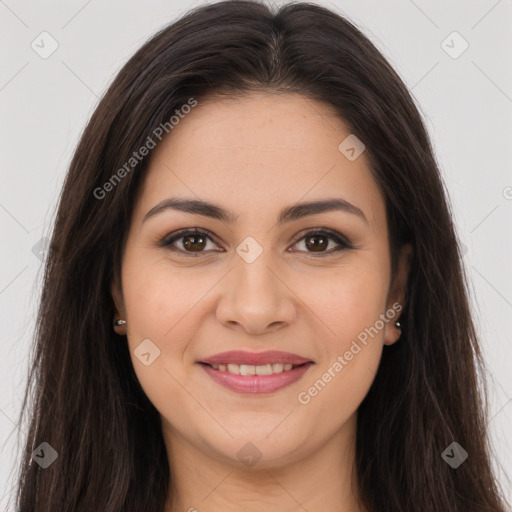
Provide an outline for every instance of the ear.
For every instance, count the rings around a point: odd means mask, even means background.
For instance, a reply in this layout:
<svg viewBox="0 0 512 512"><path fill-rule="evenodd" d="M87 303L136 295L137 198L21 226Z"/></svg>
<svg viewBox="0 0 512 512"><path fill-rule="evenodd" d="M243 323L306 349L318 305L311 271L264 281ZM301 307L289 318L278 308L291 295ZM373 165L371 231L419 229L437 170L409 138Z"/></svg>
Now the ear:
<svg viewBox="0 0 512 512"><path fill-rule="evenodd" d="M122 335L126 335L126 325L116 326L115 323L118 320L126 320L124 302L120 281L119 277L116 273L111 283L110 288L111 295L115 306L115 311L113 320L114 327L114 331L118 334Z"/></svg>
<svg viewBox="0 0 512 512"><path fill-rule="evenodd" d="M395 326L395 321L399 321L400 313L404 307L406 299L407 284L413 256L413 249L411 244L407 243L402 246L398 255L397 270L390 287L388 297L386 310L389 321L386 323L384 335L384 344L389 345L393 344L400 338L401 330ZM395 313L392 318L393 311Z"/></svg>

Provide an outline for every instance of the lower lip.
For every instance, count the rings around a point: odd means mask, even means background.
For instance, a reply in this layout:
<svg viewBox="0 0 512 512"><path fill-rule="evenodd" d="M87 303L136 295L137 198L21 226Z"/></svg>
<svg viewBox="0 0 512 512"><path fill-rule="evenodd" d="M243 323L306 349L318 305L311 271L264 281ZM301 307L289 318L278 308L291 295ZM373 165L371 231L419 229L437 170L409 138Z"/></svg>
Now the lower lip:
<svg viewBox="0 0 512 512"><path fill-rule="evenodd" d="M200 364L206 372L213 380L226 388L238 393L251 394L257 394L270 393L286 387L299 380L314 363L308 362L291 370L269 375L259 375L245 376L233 374L226 371L219 371L205 364Z"/></svg>

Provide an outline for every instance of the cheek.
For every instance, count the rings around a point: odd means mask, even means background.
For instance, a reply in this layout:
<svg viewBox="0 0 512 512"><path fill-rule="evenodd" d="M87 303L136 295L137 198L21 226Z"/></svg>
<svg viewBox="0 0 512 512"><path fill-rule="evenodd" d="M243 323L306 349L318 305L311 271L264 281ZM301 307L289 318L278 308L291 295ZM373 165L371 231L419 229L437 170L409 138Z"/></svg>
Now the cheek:
<svg viewBox="0 0 512 512"><path fill-rule="evenodd" d="M183 270L169 268L168 262L148 259L134 251L123 267L123 291L128 325L127 336L131 360L139 383L150 400L164 417L173 418L173 422L179 420L171 406L174 403L187 403L187 396L180 384L188 381L184 366L184 354L198 327L198 322L194 321L199 310L198 303L212 285L207 282L202 282L199 278L183 279ZM202 280L213 281L211 278ZM143 355L149 353L149 358Z"/></svg>
<svg viewBox="0 0 512 512"><path fill-rule="evenodd" d="M311 378L305 382L299 401L316 413L331 419L328 424L332 427L347 420L357 409L372 384L379 365L384 339L384 327L386 323L381 320L381 315L385 313L385 309L388 287L388 277L379 261L372 264L367 260L364 265L340 268L324 281L323 294L310 288L304 301L321 320L325 327L319 346L321 350L321 361Z"/></svg>
<svg viewBox="0 0 512 512"><path fill-rule="evenodd" d="M344 267L331 272L324 280L317 280L317 285L304 287L304 301L308 306L322 321L327 328L325 331L328 335L329 342L327 347L332 353L333 349L344 351L360 333L373 326L385 310L388 288L387 274L383 272L380 265L365 264Z"/></svg>
<svg viewBox="0 0 512 512"><path fill-rule="evenodd" d="M305 381L300 393L297 397L298 401L312 417L322 417L321 435L330 435L355 413L369 390L374 379L380 362L384 338L383 324L380 315L384 313L386 290L382 276L375 275L357 276L347 277L342 284L334 283L322 301L320 298L312 308L323 313L322 319L329 328L323 331L326 335L322 336L318 345L321 349L321 357L314 373Z"/></svg>
<svg viewBox="0 0 512 512"><path fill-rule="evenodd" d="M129 333L135 339L140 336L153 338L163 345L166 340L176 340L171 344L167 343L165 349L177 349L179 341L187 338L183 331L184 327L191 322L186 321L189 315L193 315L194 308L215 281L214 276L203 276L191 269L172 269L164 259L144 263L144 255L137 260L136 256L127 262L124 276L123 289L126 308L129 324ZM181 336L177 337L175 332L180 332Z"/></svg>

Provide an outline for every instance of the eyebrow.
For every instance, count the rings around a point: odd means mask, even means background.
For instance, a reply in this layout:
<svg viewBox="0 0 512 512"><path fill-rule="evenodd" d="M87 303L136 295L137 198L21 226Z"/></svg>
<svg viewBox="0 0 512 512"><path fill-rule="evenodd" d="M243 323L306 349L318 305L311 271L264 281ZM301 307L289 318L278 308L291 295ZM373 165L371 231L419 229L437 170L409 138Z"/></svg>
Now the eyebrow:
<svg viewBox="0 0 512 512"><path fill-rule="evenodd" d="M152 217L166 210L170 209L192 214L206 216L223 222L232 224L236 222L238 218L233 212L215 204L200 200L171 197L160 202L148 211L144 217L143 222ZM299 203L283 208L279 214L277 224L280 225L300 219L304 217L331 211L341 211L353 214L359 217L368 224L368 221L361 209L346 200L338 198Z"/></svg>

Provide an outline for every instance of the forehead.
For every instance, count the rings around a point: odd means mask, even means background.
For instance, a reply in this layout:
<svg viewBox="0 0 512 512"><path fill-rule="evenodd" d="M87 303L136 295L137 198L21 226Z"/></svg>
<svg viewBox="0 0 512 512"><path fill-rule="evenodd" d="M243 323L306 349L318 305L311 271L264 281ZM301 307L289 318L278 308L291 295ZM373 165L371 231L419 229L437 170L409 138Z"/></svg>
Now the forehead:
<svg viewBox="0 0 512 512"><path fill-rule="evenodd" d="M346 199L361 208L370 222L381 222L384 211L384 200L371 174L364 151L354 160L350 160L338 147L351 133L349 128L330 106L295 94L278 94L255 93L239 98L211 98L204 102L199 101L197 106L181 118L179 122L154 150L141 192L139 206L146 210L169 195L201 198L225 205L237 213L258 214L274 203L279 210L284 205L333 197Z"/></svg>

